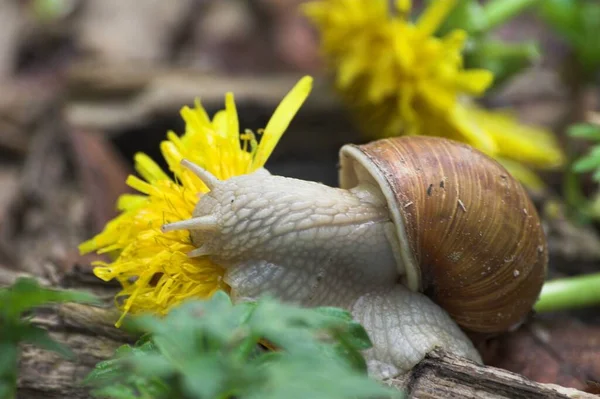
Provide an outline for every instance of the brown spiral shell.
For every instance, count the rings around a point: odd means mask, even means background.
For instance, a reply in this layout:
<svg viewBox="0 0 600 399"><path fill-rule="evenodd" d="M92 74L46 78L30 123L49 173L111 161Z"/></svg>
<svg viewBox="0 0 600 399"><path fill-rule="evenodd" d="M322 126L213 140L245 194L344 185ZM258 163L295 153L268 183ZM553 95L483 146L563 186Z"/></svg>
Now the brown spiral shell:
<svg viewBox="0 0 600 399"><path fill-rule="evenodd" d="M343 188L349 188L366 178L374 178L386 197L399 239L400 251L408 276L407 284L411 289L423 291L450 314L457 323L466 330L474 333L493 334L509 330L523 321L531 310L541 290L545 278L548 259L546 240L535 208L523 187L496 161L468 145L437 137L411 136L379 140L363 145L345 145L340 152L340 183Z"/></svg>

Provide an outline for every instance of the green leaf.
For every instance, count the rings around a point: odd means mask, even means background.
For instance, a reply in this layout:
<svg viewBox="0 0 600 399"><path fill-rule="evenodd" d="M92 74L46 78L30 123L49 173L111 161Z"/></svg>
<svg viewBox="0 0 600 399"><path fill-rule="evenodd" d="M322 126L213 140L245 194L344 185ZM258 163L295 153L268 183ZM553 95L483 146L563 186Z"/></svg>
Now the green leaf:
<svg viewBox="0 0 600 399"><path fill-rule="evenodd" d="M489 31L506 23L510 20L524 13L529 8L541 1L546 1L544 0L487 0L483 6L486 22L485 30Z"/></svg>
<svg viewBox="0 0 600 399"><path fill-rule="evenodd" d="M570 137L600 141L600 125L593 124L587 123L576 124L572 125L568 128L567 133Z"/></svg>
<svg viewBox="0 0 600 399"><path fill-rule="evenodd" d="M583 157L579 159L573 164L572 169L577 173L583 173L588 172L600 167L600 157L592 155L588 155Z"/></svg>
<svg viewBox="0 0 600 399"><path fill-rule="evenodd" d="M109 399L159 399L163 398L168 399L177 399L181 397L174 394L165 382L158 379L148 379L132 377L128 376L125 383L116 383L104 387L91 390L92 396L96 398Z"/></svg>
<svg viewBox="0 0 600 399"><path fill-rule="evenodd" d="M125 367L135 369L136 372L143 376L154 377L167 377L177 372L176 364L174 364L160 354L142 353L136 354L135 360L129 359L125 362Z"/></svg>
<svg viewBox="0 0 600 399"><path fill-rule="evenodd" d="M321 350L324 358L336 359L343 362L352 369L366 375L367 373L367 365L365 360L360 351L350 345L342 338L338 337L339 342L335 344L323 346Z"/></svg>
<svg viewBox="0 0 600 399"><path fill-rule="evenodd" d="M10 342L4 342L0 341L0 398L12 398L16 388L18 353L18 349L16 345Z"/></svg>
<svg viewBox="0 0 600 399"><path fill-rule="evenodd" d="M541 17L557 31L568 37L574 37L576 30L577 32L578 11L576 2L571 0L545 0L539 4L538 10Z"/></svg>
<svg viewBox="0 0 600 399"><path fill-rule="evenodd" d="M334 318L337 318L341 320L349 322L353 320L350 312L346 310L340 308L332 307L318 307L313 310L317 313Z"/></svg>
<svg viewBox="0 0 600 399"><path fill-rule="evenodd" d="M84 292L55 290L41 287L36 280L28 278L20 278L12 286L0 288L0 390L7 392L12 392L17 376L17 359L19 351L18 346L20 342L27 342L44 349L53 351L67 358L73 359L74 355L67 347L51 339L47 331L41 328L31 325L30 321L22 317L22 313L32 309L49 303L74 301L85 302L97 302L94 296Z"/></svg>
<svg viewBox="0 0 600 399"><path fill-rule="evenodd" d="M11 399L15 397L15 387L12 385L5 382L0 379L0 398L5 399Z"/></svg>
<svg viewBox="0 0 600 399"><path fill-rule="evenodd" d="M87 385L101 386L105 382L109 382L114 380L118 380L121 376L124 368L122 359L117 358L104 361L97 363L95 367L84 379L83 383Z"/></svg>
<svg viewBox="0 0 600 399"><path fill-rule="evenodd" d="M498 40L492 33L494 28L525 12L541 0L491 0L484 3L477 0L458 0L445 20L436 33L440 37L444 36L455 30L463 30L467 32L469 37L464 49L464 60L466 68L480 68L488 70L495 76L491 87L497 87L541 58L541 53L537 42L511 43ZM439 0L429 0L429 4Z"/></svg>
<svg viewBox="0 0 600 399"><path fill-rule="evenodd" d="M316 312L339 319L344 323L333 327L340 338L343 337L344 341L348 347L358 350L365 350L372 347L372 343L368 334L362 325L354 321L349 311L337 308L320 307L315 309Z"/></svg>
<svg viewBox="0 0 600 399"><path fill-rule="evenodd" d="M596 1L568 0L544 0L539 2L539 15L566 40L573 49L579 62L587 74L587 78L597 75L598 69L600 65L600 35L597 34L600 29L600 4Z"/></svg>
<svg viewBox="0 0 600 399"><path fill-rule="evenodd" d="M39 306L51 303L75 302L90 303L99 303L98 299L90 293L77 291L61 290L50 289L40 286L36 280L28 278L19 278L12 286L8 287L0 288L0 317L4 317L5 320L16 320L23 312Z"/></svg>
<svg viewBox="0 0 600 399"><path fill-rule="evenodd" d="M367 378L361 373L354 371L335 359L314 357L309 355L281 355L277 361L267 362L262 370L265 376L263 381L248 387L245 398L278 399L298 399L309 398L313 399L374 398L400 397L398 392L388 388L376 381Z"/></svg>
<svg viewBox="0 0 600 399"><path fill-rule="evenodd" d="M436 33L439 35L444 35L455 29L465 30L472 37L480 38L492 31L493 29L506 23L515 17L525 12L529 8L536 4L539 0L489 0L483 4L477 0L459 0L450 13L440 28ZM429 0L429 3L439 0Z"/></svg>
<svg viewBox="0 0 600 399"><path fill-rule="evenodd" d="M457 28L465 30L470 35L476 35L484 31L487 25L487 18L483 8L477 0L459 0L436 33L440 36L442 36ZM429 0L428 2L430 3L438 0Z"/></svg>
<svg viewBox="0 0 600 399"><path fill-rule="evenodd" d="M229 374L235 371L216 354L195 358L192 362L186 363L186 367L182 370L182 376L183 392L191 397L212 398L216 398L220 396L228 384L230 378ZM240 378L239 374L230 376Z"/></svg>
<svg viewBox="0 0 600 399"><path fill-rule="evenodd" d="M352 322L348 324L348 332L347 337L351 346L357 349L364 350L368 349L372 347L372 343L369 336L367 332L362 325L356 322Z"/></svg>
<svg viewBox="0 0 600 399"><path fill-rule="evenodd" d="M170 389L164 380L153 375L156 370L160 371L160 375L168 374L161 367L166 364L170 366L164 357L159 355L155 345L144 338L141 345L133 347L128 345L121 346L115 352L114 358L100 362L96 366L86 377L83 382L86 386L97 387L90 392L95 398L125 399L142 398L155 399L161 397L173 397L168 394ZM160 362L160 367L156 364Z"/></svg>
<svg viewBox="0 0 600 399"><path fill-rule="evenodd" d="M110 399L139 399L141 398L154 399L153 397L144 395L139 391L137 386L129 386L120 384L116 384L93 390L89 393L95 398Z"/></svg>
<svg viewBox="0 0 600 399"><path fill-rule="evenodd" d="M124 360L135 358L148 354L157 354L158 350L153 342L147 341L147 337L143 337L141 344L135 346L125 345L120 346L116 351L112 359L107 360L97 363L94 369L88 374L84 380L84 384L92 385L96 385L121 377L125 366Z"/></svg>
<svg viewBox="0 0 600 399"><path fill-rule="evenodd" d="M511 78L540 59L541 55L539 47L535 42L508 43L491 38L485 37L476 39L472 39L468 47L465 51L465 64L470 68L480 68L488 70L493 73L494 77L493 86L497 87Z"/></svg>
<svg viewBox="0 0 600 399"><path fill-rule="evenodd" d="M217 293L213 298L204 301L190 300L173 309L163 318L145 316L133 319L149 333L137 347L124 346L117 350L113 359L99 363L86 379L87 384L95 387L93 394L97 397L123 398L146 397L142 387L151 387L157 394L153 397L186 398L340 398L353 397L357 398L388 397L394 392L367 377L365 360L359 351L371 345L364 328L354 321L348 311L335 308L308 309L284 304L269 298L263 298L254 303L233 304L225 293ZM266 352L259 349L257 343L262 339L268 340L280 349L276 352Z"/></svg>
<svg viewBox="0 0 600 399"><path fill-rule="evenodd" d="M15 371L17 364L18 354L18 350L17 345L11 342L4 342L0 341L0 353L2 354L0 357L0 376L6 375Z"/></svg>

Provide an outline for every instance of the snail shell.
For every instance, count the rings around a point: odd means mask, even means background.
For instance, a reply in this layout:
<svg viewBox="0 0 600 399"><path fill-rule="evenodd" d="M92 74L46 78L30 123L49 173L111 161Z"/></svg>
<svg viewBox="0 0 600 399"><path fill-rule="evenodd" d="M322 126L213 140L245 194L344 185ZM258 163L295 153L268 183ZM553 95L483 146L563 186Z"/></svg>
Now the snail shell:
<svg viewBox="0 0 600 399"><path fill-rule="evenodd" d="M545 278L548 259L546 240L536 209L522 186L496 161L468 145L436 137L410 136L379 140L363 145L345 145L340 152L340 186L349 189L365 179L374 179L385 197L396 228L401 260L405 269L405 283L411 290L423 292L448 312L463 329L474 333L493 334L509 330L522 323L531 310L540 292Z"/></svg>

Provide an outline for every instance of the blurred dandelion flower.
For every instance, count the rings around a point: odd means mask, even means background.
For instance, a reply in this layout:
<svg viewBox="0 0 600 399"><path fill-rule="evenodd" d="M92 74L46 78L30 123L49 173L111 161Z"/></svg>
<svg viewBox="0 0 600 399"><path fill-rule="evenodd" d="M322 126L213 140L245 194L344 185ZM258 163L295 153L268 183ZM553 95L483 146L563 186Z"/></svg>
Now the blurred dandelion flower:
<svg viewBox="0 0 600 399"><path fill-rule="evenodd" d="M161 225L190 218L199 197L210 189L195 175L179 164L184 158L204 168L221 180L255 171L264 165L282 135L312 89L312 78L307 76L299 81L278 106L264 130L258 143L252 131L241 133L233 93L225 95L225 109L217 112L211 120L198 99L194 108L182 107L181 114L185 122L185 132L181 137L170 131L160 146L161 152L175 178L170 177L149 157L141 152L135 155L135 167L141 178L129 176L126 183L141 194L123 194L117 202L121 214L108 223L101 233L80 245L80 252L110 253L114 259L111 263L95 262L94 274L105 281L117 279L123 287L116 299L117 305L123 312L119 325L126 314L148 311L164 315L172 306L190 297L209 297L219 289L228 290L222 278L223 270L205 257L190 258L186 255L194 248L188 231L161 232Z"/></svg>
<svg viewBox="0 0 600 399"><path fill-rule="evenodd" d="M524 162L537 167L553 167L563 163L563 157L552 133L539 129L520 126L515 118L497 115L470 104L472 99L483 94L493 82L493 73L482 69L464 69L462 53L468 34L462 29L454 29L441 38L434 35L456 4L458 0L435 0L430 2L414 23L410 20L411 0L396 0L395 7L389 8L389 0L317 0L303 4L303 10L316 26L321 35L321 49L325 59L335 76L335 87L349 108L355 113L354 117L363 132L372 138L406 135L429 135L442 136L467 143L494 157L507 159L506 165Z"/></svg>
<svg viewBox="0 0 600 399"><path fill-rule="evenodd" d="M393 136L400 134L431 134L442 131L448 137L472 143L489 151L495 151L496 146L493 140L467 121L459 117L454 110L459 106L459 95L481 95L492 84L493 74L483 69L464 70L461 52L468 36L464 30L454 30L441 39L433 35L455 4L455 0L436 0L423 12L415 23L410 21L411 2L407 0L396 1L395 13L390 13L387 0L323 0L304 4L304 11L320 30L322 51L336 75L336 87L351 108L358 113L357 120L368 134L374 137Z"/></svg>
<svg viewBox="0 0 600 399"><path fill-rule="evenodd" d="M537 126L521 123L515 114L508 109L490 111L472 104L468 104L465 109L469 117L488 135L493 139L497 147L496 152L492 154L512 175L532 190L541 190L545 185L531 168L542 169L556 168L565 164L566 158L553 133L547 130Z"/></svg>

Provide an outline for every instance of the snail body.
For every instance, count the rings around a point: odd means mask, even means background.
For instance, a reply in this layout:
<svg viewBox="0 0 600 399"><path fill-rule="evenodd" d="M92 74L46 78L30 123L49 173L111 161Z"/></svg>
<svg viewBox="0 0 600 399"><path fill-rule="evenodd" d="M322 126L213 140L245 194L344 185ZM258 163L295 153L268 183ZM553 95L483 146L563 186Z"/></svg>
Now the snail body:
<svg viewBox="0 0 600 399"><path fill-rule="evenodd" d="M190 229L192 242L200 244L189 256L206 256L226 269L225 280L231 288L232 298L237 301L251 300L265 293L304 306L337 306L347 309L366 328L374 347L364 352L370 374L378 378L386 378L407 372L436 346L481 363L479 354L465 333L494 334L509 330L523 322L539 295L545 276L547 260L546 243L536 211L523 188L495 161L469 146L436 137L403 137L380 140L363 145L345 145L340 151L340 188L334 188L319 183L272 175L266 169L221 181L184 159L183 164L199 176L211 190L199 199L192 219L163 226L163 230Z"/></svg>

